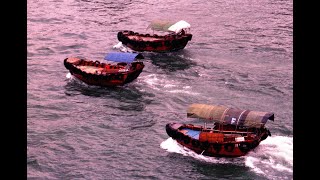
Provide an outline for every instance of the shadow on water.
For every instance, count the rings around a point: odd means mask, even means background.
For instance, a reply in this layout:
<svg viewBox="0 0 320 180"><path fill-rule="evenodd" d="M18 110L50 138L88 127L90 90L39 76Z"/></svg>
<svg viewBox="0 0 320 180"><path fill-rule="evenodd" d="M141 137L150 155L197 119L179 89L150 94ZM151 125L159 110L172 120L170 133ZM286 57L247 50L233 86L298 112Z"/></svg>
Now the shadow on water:
<svg viewBox="0 0 320 180"><path fill-rule="evenodd" d="M147 58L150 59L152 64L168 72L172 72L184 70L188 69L195 65L196 65L196 63L192 61L191 57L184 51L183 50L178 52L158 53L146 53L142 54Z"/></svg>
<svg viewBox="0 0 320 180"><path fill-rule="evenodd" d="M259 178L251 171L249 167L246 167L244 162L241 163L242 160L235 158L237 159L228 159L221 158L221 161L227 161L224 163L220 163L206 162L193 159L194 160L189 160L192 165L193 169L204 176L209 179L224 179L228 178L233 179L255 179ZM218 157L215 161L220 162Z"/></svg>
<svg viewBox="0 0 320 180"><path fill-rule="evenodd" d="M202 174L209 179L224 179L228 178L233 179L255 179L259 178L252 172L251 174L250 168L243 166L236 165L232 164L219 164L203 163L195 162L193 167L201 174Z"/></svg>
<svg viewBox="0 0 320 180"><path fill-rule="evenodd" d="M88 85L84 83L77 79L70 79L65 86L65 94L68 96L72 96L83 95L96 98L102 99L106 99L112 104L113 108L117 108L121 110L126 110L143 111L146 104L150 104L154 95L146 92L142 92L133 86L128 85L117 87L106 87L94 86Z"/></svg>
<svg viewBox="0 0 320 180"><path fill-rule="evenodd" d="M229 158L207 157L204 159L190 156L190 155L185 156L181 156L181 154L177 153L168 153L168 159L170 163L175 162L177 171L183 171L188 168L190 170L183 175L191 177L194 179L208 179L212 180L225 179L246 179L250 180L257 179L266 179L254 173L250 168L245 165L244 159L240 158Z"/></svg>

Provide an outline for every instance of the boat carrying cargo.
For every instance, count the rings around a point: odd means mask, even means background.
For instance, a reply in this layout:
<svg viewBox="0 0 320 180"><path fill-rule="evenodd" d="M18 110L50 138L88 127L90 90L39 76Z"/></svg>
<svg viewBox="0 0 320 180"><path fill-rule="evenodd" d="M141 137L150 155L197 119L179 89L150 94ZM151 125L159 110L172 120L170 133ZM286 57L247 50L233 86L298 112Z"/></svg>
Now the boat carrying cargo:
<svg viewBox="0 0 320 180"><path fill-rule="evenodd" d="M183 20L177 22L173 22L161 20L152 21L146 29L152 29L154 33L150 34L148 33L144 34L128 30L119 31L117 35L118 40L124 45L135 51L142 51L161 52L176 51L185 48L188 42L192 39L192 35L190 32L190 24ZM162 35L158 34L155 34L154 31L159 32L163 32L166 33Z"/></svg>
<svg viewBox="0 0 320 180"><path fill-rule="evenodd" d="M187 118L196 118L204 121L204 126L199 125L179 123L170 123L166 124L166 130L167 134L183 146L188 148L199 154L215 157L238 157L243 156L255 148L264 140L271 135L270 131L264 126L268 120L274 121L274 113L268 112L253 111L244 109L232 108L219 105L197 104L191 104L187 111Z"/></svg>
<svg viewBox="0 0 320 180"><path fill-rule="evenodd" d="M90 85L103 86L107 87L116 86L121 86L125 84L129 83L135 80L139 76L143 69L145 65L139 60L144 58L141 54L137 53L129 53L115 52L111 52L106 55L104 59L109 62L103 62L84 59L75 57L71 57L64 59L64 65L70 72L74 76L78 79Z"/></svg>

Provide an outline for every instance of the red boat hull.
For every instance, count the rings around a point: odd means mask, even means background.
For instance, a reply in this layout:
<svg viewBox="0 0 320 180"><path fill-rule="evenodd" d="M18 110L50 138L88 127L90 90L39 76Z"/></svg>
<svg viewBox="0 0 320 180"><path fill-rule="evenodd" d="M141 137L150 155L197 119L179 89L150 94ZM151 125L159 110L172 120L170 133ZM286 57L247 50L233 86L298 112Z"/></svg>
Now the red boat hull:
<svg viewBox="0 0 320 180"><path fill-rule="evenodd" d="M243 131L242 134L249 133L243 137L244 141L235 141L235 137L231 138L232 134L227 135L222 133L214 133L215 130L206 130L201 126L196 126L189 124L170 123L166 125L166 131L168 135L174 139L183 146L188 148L196 153L214 157L238 157L246 155L250 151L257 147L261 141L265 139L271 133L265 128L259 129L259 133L255 134L250 132ZM201 139L201 134L200 134L200 138L196 138L190 136L184 133L184 130L189 130L195 131L193 132L199 131L199 133L204 133L211 134L211 138L213 134L218 134L222 136L215 136L215 139L207 139L205 140Z"/></svg>
<svg viewBox="0 0 320 180"><path fill-rule="evenodd" d="M129 70L127 71L120 71L124 69L124 66L119 63L115 65L108 64L95 61L86 60L78 58L66 58L64 61L64 65L70 72L73 76L89 85L104 86L106 87L119 86L129 83L136 79L140 75L145 65L141 62L133 62Z"/></svg>
<svg viewBox="0 0 320 180"><path fill-rule="evenodd" d="M187 44L192 38L192 34L176 35L169 35L159 36L155 34L151 36L152 35L146 34L142 34L136 33L132 31L120 31L117 36L119 41L123 44L135 51L141 51L162 52L175 51L179 50L184 49Z"/></svg>

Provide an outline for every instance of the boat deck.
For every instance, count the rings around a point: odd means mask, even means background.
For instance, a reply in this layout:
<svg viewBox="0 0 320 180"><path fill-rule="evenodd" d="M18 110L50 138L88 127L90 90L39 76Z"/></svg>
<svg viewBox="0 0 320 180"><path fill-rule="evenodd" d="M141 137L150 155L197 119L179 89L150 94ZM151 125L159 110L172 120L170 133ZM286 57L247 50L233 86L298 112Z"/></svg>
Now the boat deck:
<svg viewBox="0 0 320 180"><path fill-rule="evenodd" d="M139 41L158 41L156 40L160 41L164 39L164 38L159 36L158 38L150 36L150 37L139 36L133 35L129 35L128 38L132 40Z"/></svg>
<svg viewBox="0 0 320 180"><path fill-rule="evenodd" d="M95 74L99 72L101 73L102 72L111 73L124 72L123 70L125 69L108 69L100 67L92 66L77 66L80 70L85 72L88 73ZM123 71L120 71L121 70Z"/></svg>
<svg viewBox="0 0 320 180"><path fill-rule="evenodd" d="M247 137L251 137L256 136L251 132L244 132L228 131L220 131L217 130L213 131L203 131L209 133L209 132L214 133L223 133L225 138L234 138ZM199 140L200 132L203 132L200 130L195 130L187 128L184 128L180 130L180 132L193 138Z"/></svg>

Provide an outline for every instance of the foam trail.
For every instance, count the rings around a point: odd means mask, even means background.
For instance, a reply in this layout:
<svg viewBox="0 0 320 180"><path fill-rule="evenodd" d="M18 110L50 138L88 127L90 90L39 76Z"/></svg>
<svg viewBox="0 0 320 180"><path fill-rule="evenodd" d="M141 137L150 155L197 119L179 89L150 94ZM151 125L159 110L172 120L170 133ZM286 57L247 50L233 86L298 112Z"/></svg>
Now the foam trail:
<svg viewBox="0 0 320 180"><path fill-rule="evenodd" d="M122 44L122 42L120 42L112 47L115 49L118 49L123 52L133 52L131 49Z"/></svg>
<svg viewBox="0 0 320 180"><path fill-rule="evenodd" d="M170 137L171 138L169 138L161 143L160 146L161 148L166 150L169 152L182 154L184 156L188 156L192 157L201 161L203 161L216 164L238 164L242 166L244 166L244 158L241 157L237 158L232 158L214 157L204 156L200 154L198 154L191 150L178 144L176 140L175 140Z"/></svg>
<svg viewBox="0 0 320 180"><path fill-rule="evenodd" d="M290 179L293 175L293 137L277 136L272 136L263 141L262 141L258 147L252 151L247 154L245 165L253 169L257 173L267 176L272 179ZM276 177L277 174L283 174L283 177Z"/></svg>
<svg viewBox="0 0 320 180"><path fill-rule="evenodd" d="M269 179L293 179L293 137L277 136L269 136L266 140L262 141L258 147L251 151L245 156L236 158L220 158L204 156L196 153L189 149L181 145L171 137L161 143L160 147L172 153L178 153L184 156L189 156L199 160L211 163L218 164L231 164L235 165L246 166L258 174L265 176ZM278 175L281 174L281 176Z"/></svg>
<svg viewBox="0 0 320 180"><path fill-rule="evenodd" d="M66 78L71 79L72 77L71 73L70 72L66 74Z"/></svg>
<svg viewBox="0 0 320 180"><path fill-rule="evenodd" d="M177 82L173 80L168 80L168 79L165 75L161 75L151 74L147 76L146 76L144 80L144 81L147 85L153 89L158 90L159 90L170 93L180 93L194 95L198 95L199 93L194 93L190 87L191 86L184 86L180 84L177 84Z"/></svg>

